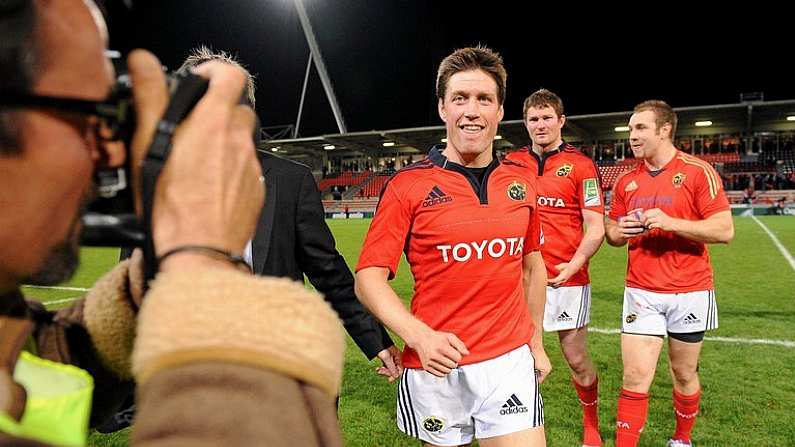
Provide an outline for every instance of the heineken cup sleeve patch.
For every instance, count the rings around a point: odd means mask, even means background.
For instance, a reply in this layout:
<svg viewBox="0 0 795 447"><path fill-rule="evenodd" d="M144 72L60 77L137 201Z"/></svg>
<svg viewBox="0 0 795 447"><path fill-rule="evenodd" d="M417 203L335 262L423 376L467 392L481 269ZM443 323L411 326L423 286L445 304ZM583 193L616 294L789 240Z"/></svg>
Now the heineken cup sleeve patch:
<svg viewBox="0 0 795 447"><path fill-rule="evenodd" d="M597 206L601 204L601 200L598 186L597 179L593 178L588 178L583 181L584 207Z"/></svg>

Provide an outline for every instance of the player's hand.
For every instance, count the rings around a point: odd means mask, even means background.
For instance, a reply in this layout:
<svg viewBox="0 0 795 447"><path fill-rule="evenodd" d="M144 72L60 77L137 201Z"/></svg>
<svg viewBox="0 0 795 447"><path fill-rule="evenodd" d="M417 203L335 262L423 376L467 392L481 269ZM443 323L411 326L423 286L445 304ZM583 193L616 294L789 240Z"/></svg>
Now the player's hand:
<svg viewBox="0 0 795 447"><path fill-rule="evenodd" d="M469 352L464 343L455 335L451 333L430 330L418 338L418 342L413 346L409 346L416 351L419 357L424 370L438 377L442 377L449 373L452 369L456 368L464 355L469 355Z"/></svg>
<svg viewBox="0 0 795 447"><path fill-rule="evenodd" d="M551 372L552 368L551 363L543 347L542 346L530 347L534 358L535 365L534 365L537 377L538 384L541 384Z"/></svg>
<svg viewBox="0 0 795 447"><path fill-rule="evenodd" d="M675 219L669 216L659 208L646 210L643 214L643 222L646 227L650 229L658 228L662 230L671 232L675 231Z"/></svg>
<svg viewBox="0 0 795 447"><path fill-rule="evenodd" d="M625 239L630 239L642 234L647 230L643 222L643 214L642 210L633 210L627 215L619 218L617 225L618 234Z"/></svg>
<svg viewBox="0 0 795 447"><path fill-rule="evenodd" d="M580 268L570 262L566 262L555 265L555 269L560 273L555 277L547 280L547 285L554 287L559 287L571 278Z"/></svg>
<svg viewBox="0 0 795 447"><path fill-rule="evenodd" d="M389 383L392 383L402 375L404 368L402 362L401 351L394 345L379 352L377 356L381 361L383 366L377 368L376 370L377 374L387 377Z"/></svg>
<svg viewBox="0 0 795 447"><path fill-rule="evenodd" d="M214 61L200 65L194 71L209 80L208 90L173 135L171 154L158 180L154 201L152 221L155 249L159 254L180 245L205 245L241 254L247 241L251 239L264 198L264 184L259 180L262 174L251 136L255 123L255 113L248 107L238 104L246 81L245 72L228 64ZM142 50L135 50L129 57L128 64L133 81L137 124L132 143L132 167L139 167L153 137L156 126L169 100L164 76L159 62L152 54ZM140 185L138 169L134 169L134 185ZM164 264L172 263L170 258Z"/></svg>

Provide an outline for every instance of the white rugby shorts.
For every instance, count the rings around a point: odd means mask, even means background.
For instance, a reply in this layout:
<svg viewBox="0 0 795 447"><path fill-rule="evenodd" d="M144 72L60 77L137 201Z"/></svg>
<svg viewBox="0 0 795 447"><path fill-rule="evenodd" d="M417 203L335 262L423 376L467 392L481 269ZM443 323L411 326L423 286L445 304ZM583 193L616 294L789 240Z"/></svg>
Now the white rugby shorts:
<svg viewBox="0 0 795 447"><path fill-rule="evenodd" d="M534 359L527 344L493 359L457 367L444 377L437 377L421 369L406 369L400 381L397 399L397 425L402 432L426 442L442 446L468 444L475 438L489 438L543 426L543 404L534 369Z"/></svg>
<svg viewBox="0 0 795 447"><path fill-rule="evenodd" d="M718 328L718 314L714 291L708 290L679 293L658 293L630 287L625 287L622 320L622 332L630 334L653 335L665 335L669 333L694 333Z"/></svg>
<svg viewBox="0 0 795 447"><path fill-rule="evenodd" d="M581 286L546 287L546 301L543 325L544 331L548 332L573 329L579 328L588 325L590 318L591 292L591 286L590 284Z"/></svg>

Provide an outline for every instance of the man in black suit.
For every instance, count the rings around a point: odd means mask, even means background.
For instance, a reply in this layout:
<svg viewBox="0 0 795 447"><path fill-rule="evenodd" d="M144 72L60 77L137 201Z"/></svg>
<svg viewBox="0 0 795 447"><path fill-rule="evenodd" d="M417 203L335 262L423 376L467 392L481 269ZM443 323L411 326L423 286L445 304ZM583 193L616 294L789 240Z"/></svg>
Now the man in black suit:
<svg viewBox="0 0 795 447"><path fill-rule="evenodd" d="M266 186L266 198L253 241L247 246L245 255L255 274L290 278L303 283L305 275L342 319L344 327L368 359L379 358L386 369L379 369L380 373L394 379L398 377L400 365L399 353L383 326L368 313L354 294L354 279L343 257L337 252L333 236L325 221L325 215L317 185L308 167L263 151L258 151ZM239 66L239 62L225 52L214 52L204 45L193 51L178 71L184 71L211 60L219 60ZM249 73L245 99L254 108L254 81Z"/></svg>
<svg viewBox="0 0 795 447"><path fill-rule="evenodd" d="M292 278L302 282L305 274L316 289L324 294L325 298L341 318L347 331L368 359L378 356L387 366L397 353L391 340L382 326L364 308L355 296L353 289L353 277L342 256L336 251L334 239L325 221L325 215L316 183L310 170L304 165L261 151L259 155L266 184L266 199L251 247L251 263L255 274Z"/></svg>
<svg viewBox="0 0 795 447"><path fill-rule="evenodd" d="M262 151L258 151L266 186L265 204L261 213L254 238L246 247L244 255L254 274L289 278L303 283L305 275L340 317L347 332L369 360L378 357L383 364L376 372L392 381L398 378L403 370L399 351L381 324L366 311L354 293L354 279L344 259L335 248L335 241L325 220L325 215L317 185L308 166ZM226 52L214 52L202 46L194 50L178 71L182 72L209 60L220 60L244 68ZM135 411L132 396L119 412L97 429L104 433L115 432L130 425ZM245 99L253 108L255 104L253 80L249 73ZM122 260L128 257L132 250L122 250Z"/></svg>

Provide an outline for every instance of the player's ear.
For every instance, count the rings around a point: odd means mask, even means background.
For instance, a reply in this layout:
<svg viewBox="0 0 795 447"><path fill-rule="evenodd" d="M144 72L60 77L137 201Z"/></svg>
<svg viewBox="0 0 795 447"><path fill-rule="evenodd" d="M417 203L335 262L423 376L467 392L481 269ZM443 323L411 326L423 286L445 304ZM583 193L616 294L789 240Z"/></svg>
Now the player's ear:
<svg viewBox="0 0 795 447"><path fill-rule="evenodd" d="M504 106L501 104L499 108L498 115L498 122L503 120L504 114Z"/></svg>
<svg viewBox="0 0 795 447"><path fill-rule="evenodd" d="M446 122L447 113L446 110L444 106L444 100L441 98L439 98L438 103L438 111L439 115L442 120L442 121Z"/></svg>
<svg viewBox="0 0 795 447"><path fill-rule="evenodd" d="M559 118L561 126L562 128L565 124L566 118L566 116L562 114Z"/></svg>
<svg viewBox="0 0 795 447"><path fill-rule="evenodd" d="M672 140L672 134L671 136L672 127L671 123L666 122L660 127L661 135L663 138L667 137L667 138Z"/></svg>

